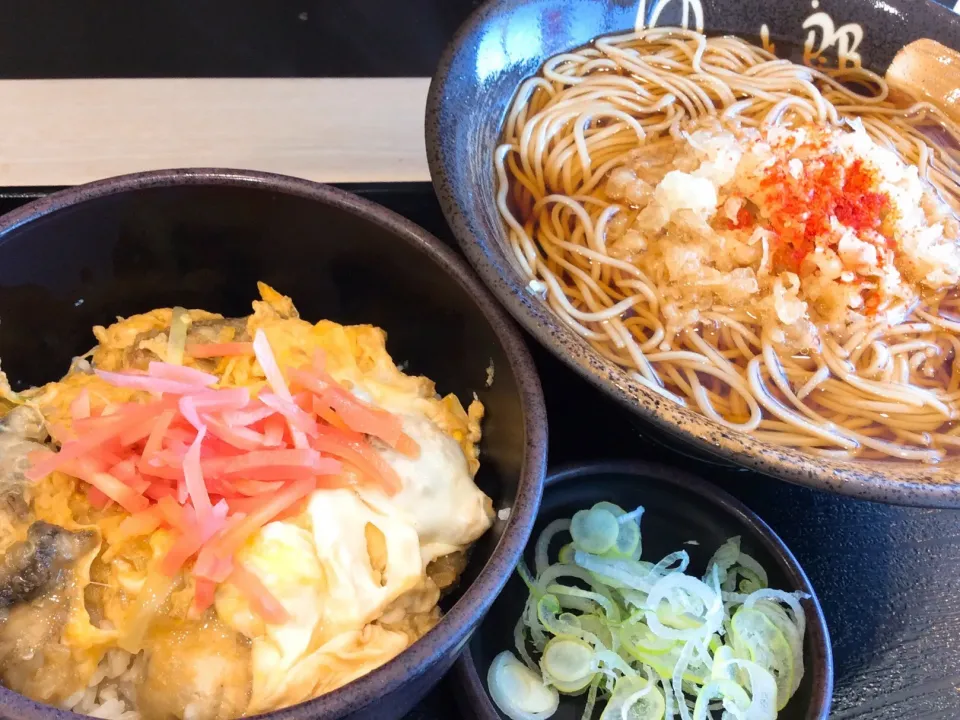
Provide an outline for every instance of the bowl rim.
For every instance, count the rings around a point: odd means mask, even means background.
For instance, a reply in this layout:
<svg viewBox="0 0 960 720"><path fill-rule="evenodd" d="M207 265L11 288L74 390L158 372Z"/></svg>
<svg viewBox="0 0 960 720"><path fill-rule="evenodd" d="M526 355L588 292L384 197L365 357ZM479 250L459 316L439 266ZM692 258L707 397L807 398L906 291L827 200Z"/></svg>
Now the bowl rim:
<svg viewBox="0 0 960 720"><path fill-rule="evenodd" d="M623 369L599 355L549 308L527 290L528 283L508 257L502 241L502 221L496 216L501 231L491 237L477 221L463 197L474 194L473 187L457 190L452 168L464 165L461 152L444 153L444 136L452 137L457 115L450 110L458 94L451 88L472 79L452 72L456 59L471 46L471 41L490 19L522 7L525 0L492 0L474 9L445 48L429 88L425 116L425 135L429 171L443 214L467 259L513 317L546 348L583 378L645 422L691 446L784 481L863 499L893 504L926 507L960 508L960 480L954 479L954 465L960 470L960 460L949 459L938 465L896 460L848 461L819 457L792 448L765 443L743 432L733 430L657 394L631 378ZM478 143L463 149L473 162L478 148L490 153L490 175L493 179L492 149ZM923 12L949 11L937 4L927 2ZM513 101L518 84L508 101Z"/></svg>
<svg viewBox="0 0 960 720"><path fill-rule="evenodd" d="M16 229L63 209L116 194L154 188L194 186L244 187L296 196L328 205L373 223L425 255L472 297L506 353L510 366L517 379L525 434L525 447L517 493L505 528L484 568L435 627L392 660L344 686L312 700L257 716L277 720L299 720L305 717L339 717L362 709L414 682L437 662L453 653L457 655L506 582L526 544L538 512L546 469L547 427L545 404L535 364L517 328L464 261L429 232L385 207L338 188L280 174L246 170L211 168L186 168L159 170L116 176L52 193L0 217L0 248ZM0 706L10 720L40 720L82 718L86 716L32 700L0 686Z"/></svg>
<svg viewBox="0 0 960 720"><path fill-rule="evenodd" d="M639 460L603 460L595 462L566 464L548 473L544 488L544 496L558 485L582 480L595 475L621 475L634 476L643 481L653 480L702 497L721 512L731 516L769 552L796 590L807 593L811 598L804 603L807 621L807 636L814 644L814 653L819 652L823 658L822 666L804 670L815 673L813 700L804 720L828 720L831 708L834 682L834 665L829 629L817 595L804 570L790 549L766 522L733 495L701 477L667 465ZM485 678L481 677L469 645L454 665L456 676L466 695L462 702L470 705L477 720L497 720L501 718L487 692Z"/></svg>

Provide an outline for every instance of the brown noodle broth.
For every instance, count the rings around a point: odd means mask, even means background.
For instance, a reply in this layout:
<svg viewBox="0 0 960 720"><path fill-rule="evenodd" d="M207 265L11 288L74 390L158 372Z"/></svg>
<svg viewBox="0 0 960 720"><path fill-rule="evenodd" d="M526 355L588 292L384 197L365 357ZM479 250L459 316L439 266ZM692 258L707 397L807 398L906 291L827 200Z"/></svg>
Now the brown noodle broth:
<svg viewBox="0 0 960 720"><path fill-rule="evenodd" d="M516 258L531 280L553 282L545 301L601 354L652 388L681 397L689 407L711 415L694 400L698 394L708 400L707 407L733 427L751 423L751 407L760 406L759 422L746 429L760 439L831 456L870 459L917 459L934 462L960 449L960 290L923 298L902 323L881 331L868 325L839 336L831 348L767 361L771 350L756 319L744 309L703 307L705 317L673 338L667 351L662 346L663 317L641 290L648 282L637 268L610 255L603 240L611 228L632 227L641 205L621 202L622 210L607 217L606 176L629 155L638 179L654 185L675 162L679 153L677 113L704 115L702 93L722 109L722 82L737 103L752 95L755 101L736 116L744 126L759 126L774 102L755 99L766 93L789 103L775 122L811 124L836 124L830 118L860 117L874 142L892 149L907 163L917 165L928 184L956 211L960 204L960 130L928 108L914 106L910 112L872 98L885 90L883 79L867 71L845 72L841 84L815 77L820 99L811 100L809 86L796 82L797 68L774 64L761 48L736 38L708 38L702 62L738 75L723 75L717 84L690 81L692 58L699 35L685 31L659 29L614 47L627 50L621 62L598 47L613 35L564 55L588 69L578 77L600 77L609 82L599 87L551 82L546 70L569 74L573 64L546 63L523 107L518 106L522 87L504 126L503 142L513 148L497 152L498 187L504 192L499 204ZM592 105L582 105L583 114L603 103L621 112L583 121L580 145L573 129L581 114L553 121L560 130L551 140L518 147L518 133L559 94L574 108L587 95ZM648 65L679 99L653 108L666 91L627 67L634 51L649 59L652 48L656 59ZM824 352L866 382L867 390L842 379L826 362ZM758 403L749 383L752 365L757 365L766 397ZM802 59L802 47L776 42L790 60ZM934 407L901 389L926 390L937 399ZM633 118L647 132L643 144L622 115ZM586 168L577 154L592 143ZM635 303L619 312L607 312L633 297ZM770 409L778 405L791 411L787 419ZM748 87L750 83L767 83L761 92ZM675 360L679 352L700 361ZM768 71L750 75L769 60ZM769 85L780 77L782 89Z"/></svg>

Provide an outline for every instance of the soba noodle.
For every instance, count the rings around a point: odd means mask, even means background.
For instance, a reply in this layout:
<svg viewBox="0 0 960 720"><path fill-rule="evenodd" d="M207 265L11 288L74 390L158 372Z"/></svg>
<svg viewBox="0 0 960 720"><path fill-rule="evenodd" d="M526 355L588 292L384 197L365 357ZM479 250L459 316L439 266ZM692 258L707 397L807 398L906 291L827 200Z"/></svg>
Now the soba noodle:
<svg viewBox="0 0 960 720"><path fill-rule="evenodd" d="M960 296L951 289L922 293L894 321L864 312L841 325L817 323L817 340L799 353L748 304L703 303L687 318L666 317L666 298L674 289L644 270L640 261L650 237L631 235L635 247L625 247L624 227L638 218L645 198L630 198L630 187L610 189L619 168L655 164L697 144L690 134L700 128L765 138L772 128L846 130L851 119L859 118L859 131L912 166L936 193L950 224L960 202L960 130L929 105L898 107L887 100L887 87L882 77L859 67L831 75L781 59L737 37L713 37L677 28L658 28L601 38L587 48L556 56L521 87L505 122L503 141L495 155L499 206L517 264L531 281L529 287L600 354L627 370L636 381L729 427L749 432L759 439L833 457L895 458L936 462L960 444ZM931 128L947 140L936 145L929 137Z"/></svg>

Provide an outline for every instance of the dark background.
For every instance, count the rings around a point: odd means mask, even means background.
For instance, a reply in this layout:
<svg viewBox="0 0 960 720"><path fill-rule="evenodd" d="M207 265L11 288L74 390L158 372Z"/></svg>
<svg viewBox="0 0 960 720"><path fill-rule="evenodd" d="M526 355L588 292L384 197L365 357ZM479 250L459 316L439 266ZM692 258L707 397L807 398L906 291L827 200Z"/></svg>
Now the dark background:
<svg viewBox="0 0 960 720"><path fill-rule="evenodd" d="M8 0L0 5L0 78L187 77L391 77L432 76L444 45L481 0ZM823 0L819 7L826 10L844 0ZM772 6L782 2L810 2L806 0L770 0ZM952 0L938 0L940 4L952 6ZM635 0L610 0L621 3Z"/></svg>
<svg viewBox="0 0 960 720"><path fill-rule="evenodd" d="M697 462L642 436L628 416L531 343L543 379L551 426L551 464L617 457L636 457L676 464L726 487L759 513L792 548L816 587L829 622L837 665L833 718L864 720L922 719L960 720L960 512L901 508L851 500L788 485L756 475ZM0 6L0 78L185 77L395 77L431 75L445 43L478 2L474 0L170 0L70 0L33 2L18 0ZM410 217L445 240L451 239L429 185L349 187ZM454 702L456 688L447 680L409 720L438 720L463 716ZM0 213L37 195L29 189L8 189L0 195Z"/></svg>
<svg viewBox="0 0 960 720"><path fill-rule="evenodd" d="M0 78L185 77L431 77L445 43L479 2L475 0L147 0L9 0L0 6Z"/></svg>

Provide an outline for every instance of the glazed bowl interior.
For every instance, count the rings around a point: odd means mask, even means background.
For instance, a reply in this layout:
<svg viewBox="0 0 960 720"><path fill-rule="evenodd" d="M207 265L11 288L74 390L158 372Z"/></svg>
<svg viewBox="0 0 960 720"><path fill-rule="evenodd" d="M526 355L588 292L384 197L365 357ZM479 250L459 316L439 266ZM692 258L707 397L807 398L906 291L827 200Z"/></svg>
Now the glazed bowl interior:
<svg viewBox="0 0 960 720"><path fill-rule="evenodd" d="M549 475L540 512L525 558L529 567L533 567L533 547L540 532L553 520L569 518L576 512L602 501L612 502L629 511L641 505L646 509L641 522L643 559L653 562L676 550L686 550L690 556L690 573L701 575L714 551L731 536L740 535L743 550L754 557L769 573L770 587L807 593L812 599L804 601L807 624L804 642L804 675L794 696L777 717L781 720L825 720L829 715L833 681L833 665L828 628L811 584L790 551L764 522L731 496L699 478L662 466L641 462L624 461L563 468ZM487 674L492 661L501 651L514 649L514 628L529 591L516 573L501 593L458 663L457 672L465 687L464 703L475 707L477 720L503 720L487 693ZM563 697L554 720L575 720L581 717L585 697Z"/></svg>
<svg viewBox="0 0 960 720"><path fill-rule="evenodd" d="M817 458L804 452L766 443L725 427L656 394L631 379L626 372L600 356L527 288L529 282L506 246L506 233L495 202L494 156L505 114L522 80L536 74L545 60L558 53L584 46L596 37L632 29L644 8L648 19L654 5L663 6L657 25L680 25L686 9L691 28L698 18L696 2L637 3L618 0L494 0L479 8L459 31L443 57L428 98L426 124L428 158L434 185L445 215L467 257L509 310L538 340L589 381L677 442L789 481L878 501L931 506L960 506L958 460L931 465L893 461L843 461ZM841 43L860 58L864 67L882 73L900 48L918 38L931 38L951 47L960 47L960 17L928 0L852 0L848 2L772 3L761 0L702 0L702 19L705 32L733 34L757 41L765 24L776 47L793 60L808 37L814 48L835 48Z"/></svg>
<svg viewBox="0 0 960 720"><path fill-rule="evenodd" d="M304 181L255 173L199 170L161 172L107 180L54 195L0 218L0 360L15 389L56 380L65 373L72 357L86 352L94 343L91 328L131 314L177 305L241 317L249 314L258 279L292 297L304 319L379 326L388 332L387 351L409 373L430 376L440 393L454 393L466 402L476 393L487 409L477 484L492 498L496 509L511 508L510 520L500 521L474 545L467 568L455 591L442 601L445 617L435 629L390 663L355 682L307 704L272 714L276 717L401 717L443 673L512 569L536 514L544 471L546 436L539 382L519 336L466 266L424 231L383 208L343 192ZM0 714L7 718L49 717L52 709L28 703L0 689ZM495 367L495 381L487 387L487 369Z"/></svg>

